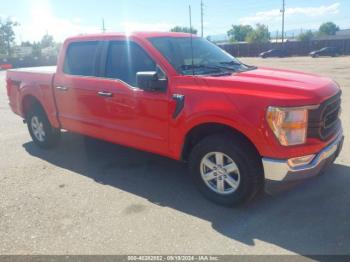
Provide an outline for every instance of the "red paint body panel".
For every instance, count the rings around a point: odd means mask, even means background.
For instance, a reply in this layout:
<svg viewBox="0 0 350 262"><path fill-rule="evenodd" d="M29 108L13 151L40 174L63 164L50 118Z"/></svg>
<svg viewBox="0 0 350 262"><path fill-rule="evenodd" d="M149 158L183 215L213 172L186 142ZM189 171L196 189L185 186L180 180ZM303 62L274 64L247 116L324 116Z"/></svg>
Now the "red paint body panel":
<svg viewBox="0 0 350 262"><path fill-rule="evenodd" d="M5 70L12 69L13 68L12 64L0 64L0 68L1 70Z"/></svg>
<svg viewBox="0 0 350 262"><path fill-rule="evenodd" d="M41 73L33 71L19 70L7 71L7 89L12 110L23 117L23 99L29 95L35 97L43 106L53 126L162 155L176 159L180 159L186 136L191 129L201 124L210 123L218 123L226 125L242 133L255 145L261 156L283 159L316 153L326 146L332 139L326 142L316 139L308 139L305 145L285 147L280 145L267 124L265 117L267 106L296 106L317 105L337 93L340 89L332 80L315 75L292 71L263 68L227 76L214 77L210 76L185 76L178 74L162 55L151 45L147 38L158 36L188 37L188 34L176 33L136 33L131 35L115 34L103 34L73 37L66 40L60 54L56 73L50 72ZM166 93L148 92L130 86L122 81L104 78L71 76L63 73L63 67L66 51L70 43L78 41L105 41L118 39L128 39L139 44L165 72L168 78L168 87ZM175 101L171 98L173 94L181 94L185 96L185 107L179 116L174 120ZM96 95L101 91L110 92L114 97L107 98ZM57 90L57 86L69 87L67 92Z"/></svg>

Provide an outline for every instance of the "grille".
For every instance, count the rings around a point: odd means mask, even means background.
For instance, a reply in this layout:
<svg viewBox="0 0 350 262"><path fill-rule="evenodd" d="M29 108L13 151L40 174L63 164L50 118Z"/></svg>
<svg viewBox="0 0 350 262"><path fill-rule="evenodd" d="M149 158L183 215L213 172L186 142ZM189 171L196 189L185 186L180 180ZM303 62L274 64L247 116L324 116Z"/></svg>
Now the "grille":
<svg viewBox="0 0 350 262"><path fill-rule="evenodd" d="M338 132L341 126L339 116L341 108L341 91L338 94L332 97L321 104L319 108L312 110L311 109L309 113L308 132L308 137L320 139L324 141L327 140Z"/></svg>

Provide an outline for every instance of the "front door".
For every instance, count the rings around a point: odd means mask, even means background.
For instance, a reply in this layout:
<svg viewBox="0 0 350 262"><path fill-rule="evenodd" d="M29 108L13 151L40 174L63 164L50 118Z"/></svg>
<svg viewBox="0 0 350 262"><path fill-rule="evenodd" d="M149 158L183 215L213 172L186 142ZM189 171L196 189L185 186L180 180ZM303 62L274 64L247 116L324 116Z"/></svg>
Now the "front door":
<svg viewBox="0 0 350 262"><path fill-rule="evenodd" d="M99 122L103 125L105 132L105 139L121 144L134 147L148 151L164 154L168 153L168 142L169 98L168 91L158 92L148 92L141 89L136 86L136 72L156 71L156 64L143 48L131 41L120 40L110 42L105 53L105 63L103 71L97 87L99 96L104 99L103 106L99 108Z"/></svg>

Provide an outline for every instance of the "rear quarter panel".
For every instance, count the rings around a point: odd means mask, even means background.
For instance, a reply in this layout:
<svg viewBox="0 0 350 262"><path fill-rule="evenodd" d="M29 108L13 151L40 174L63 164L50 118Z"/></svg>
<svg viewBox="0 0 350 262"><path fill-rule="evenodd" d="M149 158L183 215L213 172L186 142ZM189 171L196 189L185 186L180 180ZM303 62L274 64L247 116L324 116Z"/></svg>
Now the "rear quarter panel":
<svg viewBox="0 0 350 262"><path fill-rule="evenodd" d="M52 88L53 79L55 74L51 72L41 72L38 70L16 69L18 70L11 70L7 72L6 83L7 81L7 90L9 99L9 103L12 110L17 114L24 118L25 116L24 100L31 96L38 100L42 106L46 113L51 124L55 127L59 127L59 123L57 119L56 108Z"/></svg>

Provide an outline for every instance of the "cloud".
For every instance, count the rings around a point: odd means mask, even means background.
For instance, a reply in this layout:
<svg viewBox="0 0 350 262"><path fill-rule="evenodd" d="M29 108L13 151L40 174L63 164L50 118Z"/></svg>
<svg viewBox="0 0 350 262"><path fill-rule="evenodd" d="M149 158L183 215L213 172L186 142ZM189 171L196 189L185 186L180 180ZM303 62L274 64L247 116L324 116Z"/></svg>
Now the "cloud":
<svg viewBox="0 0 350 262"><path fill-rule="evenodd" d="M139 22L125 21L121 23L121 27L122 27L124 31L128 32L139 31L169 31L175 25L168 23L161 22L159 23L145 23Z"/></svg>
<svg viewBox="0 0 350 262"><path fill-rule="evenodd" d="M35 1L30 1L29 6L27 23L23 23L20 21L20 26L16 30L20 41L39 41L43 35L47 33L53 36L56 41L63 41L67 37L73 35L89 33L95 33L101 31L100 27L87 25L82 24L82 20L77 17L70 19L61 18L56 16L55 15L52 9L50 0L37 0Z"/></svg>
<svg viewBox="0 0 350 262"><path fill-rule="evenodd" d="M16 29L17 41L39 41L43 35L47 33L53 36L56 41L62 42L66 38L70 36L82 34L95 33L101 32L101 25L92 26L87 24L85 20L79 17L65 18L59 17L55 14L51 4L51 0L35 0L37 1L28 0L28 15L25 22L23 21L19 21L20 25ZM155 23L145 23L137 21L125 21L120 24L119 30L128 32L137 31L167 31L175 25L163 22ZM114 28L108 28L109 32Z"/></svg>
<svg viewBox="0 0 350 262"><path fill-rule="evenodd" d="M301 14L313 17L318 16L328 15L333 14L338 14L339 12L340 3L335 3L327 6L323 5L318 7L310 7L302 8L298 7L294 8L287 8L286 10L286 14L289 15Z"/></svg>
<svg viewBox="0 0 350 262"><path fill-rule="evenodd" d="M291 16L301 15L309 17L315 17L336 14L338 14L340 10L340 3L335 3L330 5L323 5L316 7L296 7L286 8L286 13L285 13L287 17L293 17ZM253 25L257 23L261 23L274 22L281 20L281 10L277 9L273 9L266 11L258 12L252 16L247 16L240 19L239 22L242 24L248 24Z"/></svg>

